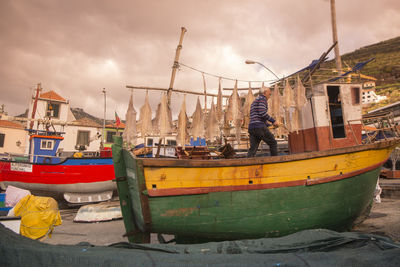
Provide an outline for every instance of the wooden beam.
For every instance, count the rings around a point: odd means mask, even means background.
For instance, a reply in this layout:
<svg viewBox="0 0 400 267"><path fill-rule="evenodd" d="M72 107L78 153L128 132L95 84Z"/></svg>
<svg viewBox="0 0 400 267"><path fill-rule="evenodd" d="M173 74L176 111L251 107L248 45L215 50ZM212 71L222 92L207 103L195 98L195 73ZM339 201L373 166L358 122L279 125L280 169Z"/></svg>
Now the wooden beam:
<svg viewBox="0 0 400 267"><path fill-rule="evenodd" d="M134 86L126 85L126 88L133 89L150 90L163 91L167 91L170 89L164 88L153 87L141 86ZM190 94L204 96L204 93L202 92L195 92L186 90L176 89L171 89L170 91L178 93L181 93ZM212 94L208 93L205 95L215 97L219 96L216 94ZM229 95L222 95L224 96L222 97L229 98Z"/></svg>

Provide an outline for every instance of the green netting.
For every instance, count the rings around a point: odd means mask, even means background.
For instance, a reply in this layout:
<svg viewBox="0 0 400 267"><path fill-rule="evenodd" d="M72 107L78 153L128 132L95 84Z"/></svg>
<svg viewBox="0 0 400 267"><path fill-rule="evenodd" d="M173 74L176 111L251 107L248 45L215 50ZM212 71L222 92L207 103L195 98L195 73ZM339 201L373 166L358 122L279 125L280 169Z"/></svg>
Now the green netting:
<svg viewBox="0 0 400 267"><path fill-rule="evenodd" d="M106 247L94 246L84 242L74 246L68 245L49 245L17 235L0 224L0 266L150 266L178 266L182 265L199 266L211 265L222 266L256 266L260 265L277 266L400 266L400 244L382 236L352 232L342 233L326 230L307 230L283 237L277 238L266 238L254 240L229 241L190 245L148 244L117 243Z"/></svg>

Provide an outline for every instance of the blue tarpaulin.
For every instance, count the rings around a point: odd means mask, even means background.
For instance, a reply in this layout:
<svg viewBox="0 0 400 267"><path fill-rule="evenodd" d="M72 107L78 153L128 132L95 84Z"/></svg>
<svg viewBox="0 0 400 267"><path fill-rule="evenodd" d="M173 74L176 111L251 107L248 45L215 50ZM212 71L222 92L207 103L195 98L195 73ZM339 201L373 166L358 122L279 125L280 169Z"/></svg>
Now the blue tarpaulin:
<svg viewBox="0 0 400 267"><path fill-rule="evenodd" d="M332 82L335 81L347 76L348 74L361 70L364 66L376 58L372 58L366 61L357 63L353 68L352 70L348 71L337 77L333 78L328 81Z"/></svg>

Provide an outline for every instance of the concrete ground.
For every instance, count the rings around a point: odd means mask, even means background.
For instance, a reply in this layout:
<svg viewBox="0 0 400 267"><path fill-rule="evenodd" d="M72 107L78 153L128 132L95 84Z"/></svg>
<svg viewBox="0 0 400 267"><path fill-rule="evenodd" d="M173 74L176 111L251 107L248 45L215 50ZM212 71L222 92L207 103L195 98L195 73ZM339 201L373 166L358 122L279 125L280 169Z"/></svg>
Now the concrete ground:
<svg viewBox="0 0 400 267"><path fill-rule="evenodd" d="M55 227L54 231L51 237L44 240L41 242L52 244L68 244L73 245L82 242L86 242L100 246L105 246L119 242L128 242L127 238L122 236L125 232L123 221L122 219L105 222L91 223L80 223L72 222L78 209L74 208L72 209L61 209L62 225ZM381 203L375 203L372 208L369 217L361 224L354 228L354 231L383 235L389 237L395 241L400 241L400 199L381 198ZM155 233L151 237L151 243L158 243Z"/></svg>
<svg viewBox="0 0 400 267"><path fill-rule="evenodd" d="M86 223L77 223L73 221L79 208L73 208L71 209L61 209L60 211L62 219L62 223L60 226L56 226L51 237L47 238L41 242L52 244L61 244L74 245L84 241L94 245L102 246L120 242L128 242L127 238L123 237L125 230L122 219L104 222Z"/></svg>
<svg viewBox="0 0 400 267"><path fill-rule="evenodd" d="M362 232L381 235L388 237L395 241L400 242L400 199L396 199L382 198L380 203L374 203L370 213L369 217L358 226L354 227L353 231Z"/></svg>

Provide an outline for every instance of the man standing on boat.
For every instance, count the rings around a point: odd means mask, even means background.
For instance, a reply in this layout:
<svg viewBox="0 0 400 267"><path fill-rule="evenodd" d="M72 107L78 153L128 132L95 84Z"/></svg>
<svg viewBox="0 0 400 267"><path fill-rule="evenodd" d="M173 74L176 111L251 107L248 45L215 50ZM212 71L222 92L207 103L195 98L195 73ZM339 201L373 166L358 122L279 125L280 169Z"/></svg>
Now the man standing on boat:
<svg viewBox="0 0 400 267"><path fill-rule="evenodd" d="M277 147L277 143L273 134L269 131L268 126L271 126L271 124L276 127L278 126L274 118L268 115L268 102L267 102L271 95L271 90L268 88L262 87L259 92L259 96L255 99L251 105L250 112L250 120L249 124L248 129L250 140L250 148L247 155L249 157L253 157L255 156L261 140L262 140L269 145L271 157L278 155Z"/></svg>

